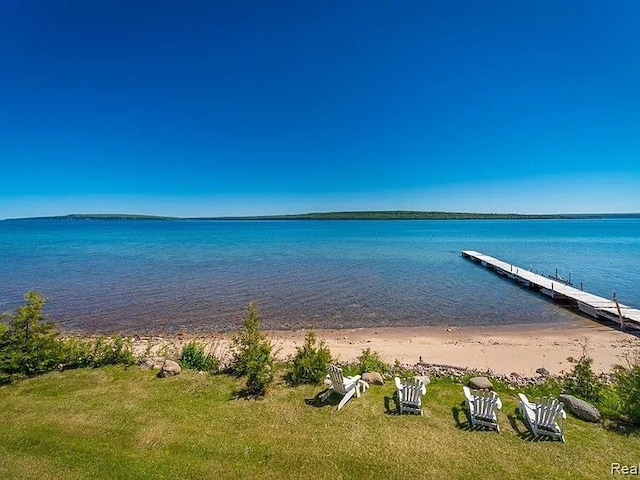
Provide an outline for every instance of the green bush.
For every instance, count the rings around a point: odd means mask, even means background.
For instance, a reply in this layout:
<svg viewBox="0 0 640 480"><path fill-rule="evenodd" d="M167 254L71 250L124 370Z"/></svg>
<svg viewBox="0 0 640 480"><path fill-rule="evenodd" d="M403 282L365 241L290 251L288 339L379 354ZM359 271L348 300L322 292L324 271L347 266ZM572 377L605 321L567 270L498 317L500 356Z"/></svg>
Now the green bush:
<svg viewBox="0 0 640 480"><path fill-rule="evenodd" d="M248 394L263 395L267 392L268 387L272 384L275 375L274 368L274 357L273 348L270 342L265 339L251 350L247 365L247 380L246 384Z"/></svg>
<svg viewBox="0 0 640 480"><path fill-rule="evenodd" d="M623 405L618 392L616 382L615 381L610 384L606 384L600 391L600 400L596 405L604 418L615 420L619 420L623 415Z"/></svg>
<svg viewBox="0 0 640 480"><path fill-rule="evenodd" d="M0 383L8 383L26 377L41 374L57 368L63 358L62 344L58 338L58 333L53 323L45 321L42 309L46 301L40 293L33 291L28 291L24 297L26 304L18 307L15 312L8 317L8 324L2 330L0 337Z"/></svg>
<svg viewBox="0 0 640 480"><path fill-rule="evenodd" d="M125 365L130 365L134 364L136 360L133 354L130 339L115 335L110 337L99 337L96 339L82 339L72 338L63 342L63 361L61 362L65 369L91 367L95 368L103 366L120 364Z"/></svg>
<svg viewBox="0 0 640 480"><path fill-rule="evenodd" d="M373 351L369 348L365 348L357 359L358 363L358 373L361 374L374 371L384 375L389 374L391 370L390 366L383 361L377 351Z"/></svg>
<svg viewBox="0 0 640 480"><path fill-rule="evenodd" d="M182 367L195 370L217 372L219 368L220 364L219 360L213 355L205 353L205 347L192 340L183 347L179 360Z"/></svg>
<svg viewBox="0 0 640 480"><path fill-rule="evenodd" d="M287 376L288 382L293 385L305 383L319 383L325 378L327 371L327 364L332 362L331 352L323 341L318 341L314 332L309 332L305 337L304 346L296 348L296 353L292 362L292 367Z"/></svg>
<svg viewBox="0 0 640 480"><path fill-rule="evenodd" d="M95 340L92 353L93 357L92 362L92 367L98 367L117 364L130 365L134 364L136 360L134 354L133 356L131 341L127 338L116 335L109 337L100 337Z"/></svg>
<svg viewBox="0 0 640 480"><path fill-rule="evenodd" d="M247 376L247 393L257 395L264 395L274 379L274 363L275 355L272 344L266 336L260 329L260 321L257 309L254 304L250 302L248 310L248 316L243 322L243 329L234 337L232 342L233 356L230 368L232 373L238 376Z"/></svg>
<svg viewBox="0 0 640 480"><path fill-rule="evenodd" d="M396 358L393 365L390 368L389 374L403 378L410 378L416 376L416 373L412 369L402 365L398 359Z"/></svg>
<svg viewBox="0 0 640 480"><path fill-rule="evenodd" d="M87 340L75 338L70 338L63 342L63 360L61 363L67 368L81 368L94 366L93 358L94 342Z"/></svg>
<svg viewBox="0 0 640 480"><path fill-rule="evenodd" d="M96 367L113 364L123 364L127 365L135 363L130 341L120 336L92 340L70 339L66 340L59 338L59 333L52 322L46 322L42 311L46 299L38 292L31 291L25 295L26 304L18 307L15 312L8 317L8 325L0 327L0 383L8 383L23 378L48 372L61 366L65 368Z"/></svg>
<svg viewBox="0 0 640 480"><path fill-rule="evenodd" d="M604 388L604 382L592 371L592 359L584 353L577 361L569 356L568 361L574 364L573 370L565 375L562 381L562 388L568 393L576 396L588 401L595 402L599 402L601 390Z"/></svg>
<svg viewBox="0 0 640 480"><path fill-rule="evenodd" d="M628 421L640 426L640 363L633 365L629 365L629 367L615 366L613 375L615 388L620 402L620 412Z"/></svg>

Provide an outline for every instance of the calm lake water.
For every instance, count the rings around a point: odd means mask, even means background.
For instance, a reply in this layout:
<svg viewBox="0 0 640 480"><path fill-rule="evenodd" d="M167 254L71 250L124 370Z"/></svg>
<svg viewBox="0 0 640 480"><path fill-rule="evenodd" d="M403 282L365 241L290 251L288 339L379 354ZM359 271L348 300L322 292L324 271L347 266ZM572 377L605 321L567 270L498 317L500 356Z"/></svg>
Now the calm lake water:
<svg viewBox="0 0 640 480"><path fill-rule="evenodd" d="M571 275L573 283L591 292L611 299L614 290L622 303L640 308L640 219L595 220L436 221L0 221L0 311L13 310L27 290L38 289L49 299L45 311L63 330L95 332L129 332L222 331L237 327L250 301L257 301L265 328L338 328L422 325L475 325L572 322L579 316L460 257L461 249L475 250L544 274Z"/></svg>

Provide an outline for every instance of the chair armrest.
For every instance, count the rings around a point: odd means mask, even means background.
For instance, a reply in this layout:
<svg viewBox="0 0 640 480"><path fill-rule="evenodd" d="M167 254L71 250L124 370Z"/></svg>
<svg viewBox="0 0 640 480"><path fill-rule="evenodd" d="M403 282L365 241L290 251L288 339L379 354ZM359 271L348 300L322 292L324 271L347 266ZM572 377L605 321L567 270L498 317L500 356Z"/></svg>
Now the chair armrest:
<svg viewBox="0 0 640 480"><path fill-rule="evenodd" d="M467 401L468 402L472 403L475 399L475 395L473 395L468 387L464 386L463 387L463 392Z"/></svg>
<svg viewBox="0 0 640 480"><path fill-rule="evenodd" d="M518 393L518 396L520 400L519 404L520 403L524 405L531 406L531 404L525 394L521 393Z"/></svg>
<svg viewBox="0 0 640 480"><path fill-rule="evenodd" d="M360 380L361 379L361 375L354 375L356 376L344 377L344 383L347 384L354 383Z"/></svg>
<svg viewBox="0 0 640 480"><path fill-rule="evenodd" d="M404 386L403 385L399 377L395 376L394 379L395 385L397 389L398 390L402 390Z"/></svg>

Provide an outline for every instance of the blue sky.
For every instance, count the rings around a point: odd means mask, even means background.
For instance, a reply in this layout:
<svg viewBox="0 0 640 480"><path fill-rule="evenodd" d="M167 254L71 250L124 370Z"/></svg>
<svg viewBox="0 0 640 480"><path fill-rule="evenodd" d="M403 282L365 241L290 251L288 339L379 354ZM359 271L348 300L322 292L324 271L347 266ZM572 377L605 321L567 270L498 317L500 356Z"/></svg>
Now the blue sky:
<svg viewBox="0 0 640 480"><path fill-rule="evenodd" d="M0 218L57 214L115 212L191 216L296 213L310 211L392 209L540 213L571 212L639 212L640 203L640 2L634 1L441 1L361 2L69 1L7 0L0 5Z"/></svg>

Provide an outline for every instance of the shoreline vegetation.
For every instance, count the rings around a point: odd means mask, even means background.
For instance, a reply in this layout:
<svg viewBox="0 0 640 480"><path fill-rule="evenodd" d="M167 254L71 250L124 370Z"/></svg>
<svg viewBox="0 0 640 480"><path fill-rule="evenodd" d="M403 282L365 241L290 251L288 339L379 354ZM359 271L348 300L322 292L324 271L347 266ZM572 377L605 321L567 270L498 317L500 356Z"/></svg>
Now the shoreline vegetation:
<svg viewBox="0 0 640 480"><path fill-rule="evenodd" d="M459 327L453 326L402 326L369 328L264 330L277 349L279 358L284 359L293 354L296 348L303 344L305 335L312 330L324 342L341 362L354 362L361 349L370 348L378 352L385 362L392 363L397 360L406 365L428 364L449 366L461 370L492 372L497 375L508 376L514 373L522 377L536 377L536 369L543 367L555 375L570 367L566 357L581 355L585 347L593 362L593 368L596 373L608 372L616 364L624 363L627 357L640 350L640 332L632 330L626 331L588 319L572 323ZM95 332L74 330L60 332L65 338L87 340L119 335L131 340L133 351L136 355L148 350L155 352L179 349L193 341L204 344L216 345L225 350L229 350L235 331L221 332L181 331Z"/></svg>
<svg viewBox="0 0 640 480"><path fill-rule="evenodd" d="M24 303L0 325L0 384L0 408L4 414L0 432L0 478L200 478L213 475L222 478L476 478L479 470L488 478L603 478L616 464L635 465L640 437L640 363L629 363L598 374L594 369L588 340L578 341L579 356L567 358L568 370L558 373L539 367L534 376L502 375L487 371L427 363L422 358L416 363L390 362L377 351L378 343L372 339L332 338L344 332L298 332L289 352L281 339L261 330L258 310L251 303L241 329L225 340L181 338L179 343L158 338L136 340L121 336L93 338L64 338L41 312L45 299L37 292L27 292ZM533 436L517 407L519 392L532 399L567 394L566 444ZM463 401L462 386L474 383L481 374L504 403L498 417L500 433L472 427ZM338 412L339 395L322 396L327 389L325 378L328 364L337 364L346 376L361 375L370 387ZM423 401L424 416L402 415L397 409L394 379L418 376L427 386ZM566 355L571 351L562 344L521 330L522 337ZM610 329L615 334L632 338L627 350L616 344L620 354L638 353L638 337ZM334 347L334 340L343 340L356 358L347 362ZM521 346L517 345L503 361L511 365L521 353ZM505 350L497 338L486 338L485 348ZM399 435L413 440L387 454ZM398 334L410 344L419 339L407 331ZM390 328L372 335L393 340ZM458 343L453 338L443 344L447 350ZM549 330L559 339L567 335ZM594 338L607 333L596 329ZM436 349L424 348L427 356ZM442 335L455 333L449 328Z"/></svg>
<svg viewBox="0 0 640 480"><path fill-rule="evenodd" d="M253 221L266 220L515 220L548 219L594 219L617 218L640 218L640 213L614 213L554 214L485 213L459 212L426 211L347 211L343 212L323 212L296 214L252 216L185 217L127 214L72 214L56 216L46 216L4 219L13 221L32 220L57 220L76 221L99 220L139 220L162 221L177 221L181 220L198 221L249 220Z"/></svg>

